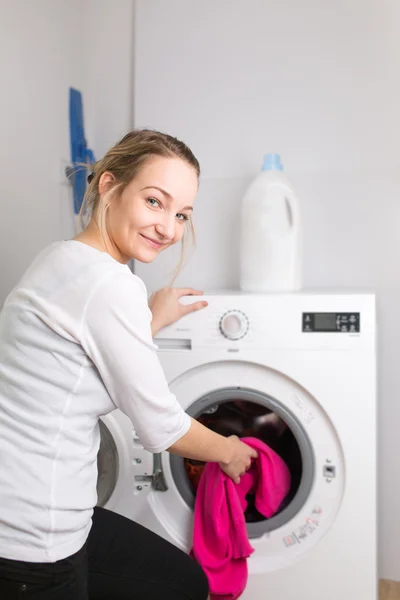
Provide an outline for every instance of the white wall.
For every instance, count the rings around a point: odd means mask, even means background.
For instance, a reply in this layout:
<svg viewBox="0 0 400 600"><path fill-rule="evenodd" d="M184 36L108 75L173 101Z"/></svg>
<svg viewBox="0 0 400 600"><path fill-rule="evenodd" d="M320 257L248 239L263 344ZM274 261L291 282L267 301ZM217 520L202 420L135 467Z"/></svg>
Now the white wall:
<svg viewBox="0 0 400 600"><path fill-rule="evenodd" d="M135 126L155 127L181 137L190 145L202 164L202 182L194 213L199 242L197 251L177 282L209 289L238 287L238 242L240 201L245 187L259 169L264 152L280 152L287 171L301 196L305 239L304 288L377 291L379 316L379 468L380 576L400 580L400 522L398 504L400 493L400 404L398 400L400 373L397 363L397 339L400 328L400 275L397 267L400 257L400 237L398 233L400 180L398 143L400 133L400 4L395 0L339 0L333 4L316 0L234 0L204 0L200 2L181 0L137 0L135 23L135 75L134 88ZM135 269L151 290L166 283L176 259L172 251L148 267L136 262Z"/></svg>
<svg viewBox="0 0 400 600"><path fill-rule="evenodd" d="M86 123L88 140L95 150L96 158L101 158L107 150L132 128L133 114L132 96L133 74L133 34L134 0L85 0L87 13L86 21L88 25L85 33L87 74L86 79Z"/></svg>

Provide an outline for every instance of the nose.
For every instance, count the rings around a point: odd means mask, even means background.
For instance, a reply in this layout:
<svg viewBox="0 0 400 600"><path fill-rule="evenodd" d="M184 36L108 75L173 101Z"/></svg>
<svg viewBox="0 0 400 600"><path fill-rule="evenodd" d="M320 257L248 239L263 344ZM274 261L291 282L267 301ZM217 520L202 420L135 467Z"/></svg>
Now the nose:
<svg viewBox="0 0 400 600"><path fill-rule="evenodd" d="M175 236L175 228L176 226L175 215L165 213L162 218L156 226L156 230L159 234L163 236L163 238L169 241L173 240Z"/></svg>

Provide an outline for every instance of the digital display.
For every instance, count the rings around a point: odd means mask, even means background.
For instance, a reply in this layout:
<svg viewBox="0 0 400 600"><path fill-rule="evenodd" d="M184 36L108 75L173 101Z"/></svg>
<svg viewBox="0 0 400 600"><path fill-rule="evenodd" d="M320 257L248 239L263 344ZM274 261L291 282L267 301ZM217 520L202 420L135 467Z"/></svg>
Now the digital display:
<svg viewBox="0 0 400 600"><path fill-rule="evenodd" d="M336 313L314 313L314 328L316 331L321 330L327 331L328 330L336 330L337 328L336 321L337 317Z"/></svg>
<svg viewBox="0 0 400 600"><path fill-rule="evenodd" d="M308 312L302 313L302 331L306 333L319 332L319 333L332 332L345 334L346 333L360 333L360 312L345 313L343 312L338 313Z"/></svg>

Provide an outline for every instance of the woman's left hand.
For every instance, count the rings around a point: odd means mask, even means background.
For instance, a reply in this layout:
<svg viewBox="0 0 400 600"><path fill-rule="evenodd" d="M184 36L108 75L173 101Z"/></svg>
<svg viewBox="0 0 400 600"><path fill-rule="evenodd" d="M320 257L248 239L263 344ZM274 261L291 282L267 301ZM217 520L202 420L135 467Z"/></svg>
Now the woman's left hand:
<svg viewBox="0 0 400 600"><path fill-rule="evenodd" d="M166 287L157 291L150 297L149 306L153 316L151 327L153 337L161 329L175 322L184 316L192 312L199 310L208 306L207 301L198 301L188 305L183 305L179 300L182 296L193 295L203 295L202 291L197 290L190 288L176 288Z"/></svg>

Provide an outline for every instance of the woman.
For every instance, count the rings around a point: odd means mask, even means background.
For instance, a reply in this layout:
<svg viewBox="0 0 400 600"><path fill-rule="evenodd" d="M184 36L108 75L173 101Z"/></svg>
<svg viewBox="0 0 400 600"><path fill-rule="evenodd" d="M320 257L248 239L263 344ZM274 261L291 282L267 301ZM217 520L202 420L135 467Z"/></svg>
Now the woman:
<svg viewBox="0 0 400 600"><path fill-rule="evenodd" d="M167 451L189 458L216 462L237 483L257 453L236 438L223 438L189 417L170 393L151 338L157 331L188 313L206 307L201 301L186 307L179 303L179 295L200 293L190 289L180 290L164 289L153 296L148 306L145 287L140 279L131 273L126 263L132 259L151 263L161 251L182 240L190 221L198 186L199 164L190 150L178 139L156 132L146 130L130 132L94 166L85 200L92 215L87 227L72 240L54 243L38 256L6 301L0 317L0 593L1 599L64 600L110 599L205 600L209 589L203 572L189 556L134 522L96 506L97 458L99 443L99 418L117 407L130 417L144 447L151 452Z"/></svg>

